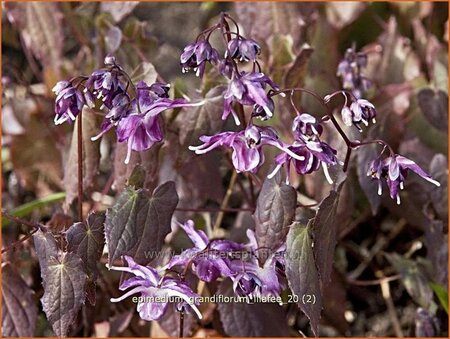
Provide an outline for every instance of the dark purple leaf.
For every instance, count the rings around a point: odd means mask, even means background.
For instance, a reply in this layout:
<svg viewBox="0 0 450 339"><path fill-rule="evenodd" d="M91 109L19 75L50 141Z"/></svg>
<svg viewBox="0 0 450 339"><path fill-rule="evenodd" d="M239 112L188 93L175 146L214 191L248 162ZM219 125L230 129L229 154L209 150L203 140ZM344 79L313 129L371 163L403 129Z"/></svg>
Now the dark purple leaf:
<svg viewBox="0 0 450 339"><path fill-rule="evenodd" d="M286 316L282 309L278 304L272 303L257 303L251 304L244 302L228 302L226 303L218 303L218 309L221 321L226 334L231 337L285 337L289 336L289 328L286 320ZM225 280L220 285L216 295L230 297L235 296L233 291L231 281Z"/></svg>
<svg viewBox="0 0 450 339"><path fill-rule="evenodd" d="M2 337L33 337L35 333L36 322L38 310L34 296L34 292L28 287L26 283L14 267L9 263L2 263Z"/></svg>
<svg viewBox="0 0 450 339"><path fill-rule="evenodd" d="M306 74L308 62L314 50L312 47L305 43L301 48L294 61L287 71L284 77L284 86L287 88L302 87L304 84L304 79Z"/></svg>
<svg viewBox="0 0 450 339"><path fill-rule="evenodd" d="M177 118L180 128L180 144L186 148L191 145L196 145L200 142L199 137L206 134L211 135L220 131L224 123L224 122L221 118L223 110L223 94L225 89L222 85L211 89L206 95L202 106L185 108Z"/></svg>
<svg viewBox="0 0 450 339"><path fill-rule="evenodd" d="M381 197L378 193L378 183L369 176L367 176L367 172L370 162L378 157L377 146L375 145L366 145L357 149L357 169L358 181L370 204L373 216L376 214L381 203Z"/></svg>
<svg viewBox="0 0 450 339"><path fill-rule="evenodd" d="M91 304L95 304L95 282L98 276L98 271L97 264L101 257L104 245L104 228L105 214L102 212L90 213L85 223L76 223L71 226L66 233L66 237L68 245L67 251L75 253L82 259L85 270L88 276L87 287L87 296Z"/></svg>
<svg viewBox="0 0 450 339"><path fill-rule="evenodd" d="M45 288L45 280L44 278L46 274L48 266L49 259L58 257L59 248L55 239L52 233L48 232L44 232L39 229L33 236L34 243L36 252L39 262L41 272L41 276L43 280Z"/></svg>
<svg viewBox="0 0 450 339"><path fill-rule="evenodd" d="M425 237L424 242L427 252L427 259L430 261L433 272L433 280L444 285L447 281L448 273L448 249L447 240L445 236L443 224L442 220L429 220L424 226L425 230Z"/></svg>
<svg viewBox="0 0 450 339"><path fill-rule="evenodd" d="M160 251L165 237L171 231L171 218L178 202L178 196L173 182L166 182L155 189L151 196L147 190L143 189L136 190L131 187L127 187L125 191L121 194L113 207L107 210L105 225L105 230L109 256L109 264L111 265L113 261L123 255L128 255L133 257L138 263L145 264L150 261L147 256L156 251Z"/></svg>
<svg viewBox="0 0 450 339"><path fill-rule="evenodd" d="M329 282L332 268L336 243L336 233L337 229L336 220L336 214L339 201L339 197L343 182L343 180L337 187L336 191L332 190L330 193L320 204L315 217L312 221L311 226L311 233L314 243L314 247L313 251L319 274L322 284L326 284Z"/></svg>
<svg viewBox="0 0 450 339"><path fill-rule="evenodd" d="M295 211L297 199L296 190L291 186L285 184L280 171L271 179L265 179L261 190L257 200L257 204L255 212L253 216L255 221L255 229L258 246L275 250L283 243L289 230L289 226L292 222L295 215Z"/></svg>
<svg viewBox="0 0 450 339"><path fill-rule="evenodd" d="M386 254L386 257L397 272L401 275L401 279L407 291L413 299L415 301L424 308L428 308L433 299L433 291L430 286L427 276L421 267L415 261L406 258L396 253Z"/></svg>
<svg viewBox="0 0 450 339"><path fill-rule="evenodd" d="M422 112L428 121L436 128L442 131L447 132L448 128L448 95L444 91L440 90L436 91L430 88L426 88L421 90L420 90L417 96L419 105Z"/></svg>
<svg viewBox="0 0 450 339"><path fill-rule="evenodd" d="M298 305L305 314L309 318L313 332L317 336L322 307L322 300L320 284L319 273L317 269L313 251L313 241L310 234L311 230L311 220L307 226L294 222L291 226L287 238L286 263L286 274L289 286L294 294L299 297Z"/></svg>
<svg viewBox="0 0 450 339"><path fill-rule="evenodd" d="M171 337L178 337L180 328L180 313L176 309L176 305L172 304L169 304L165 312L164 316L160 319L158 321L159 326L163 329L166 334ZM184 312L184 323L183 321L184 326L183 335L189 338L192 334L192 327L194 323L194 315L188 312Z"/></svg>
<svg viewBox="0 0 450 339"><path fill-rule="evenodd" d="M97 125L95 111L84 106L82 116L83 123L82 126L82 151L83 176L83 191L87 193L92 186L97 175L100 158L100 140L96 141L92 141L90 138L96 136L99 132ZM78 176L75 174L78 173L78 136L77 131L79 120L78 118L74 125L71 144L64 171L64 186L66 190L66 204L69 206L78 195Z"/></svg>
<svg viewBox="0 0 450 339"><path fill-rule="evenodd" d="M71 253L65 253L59 258L50 258L48 262L48 267L44 279L44 294L41 300L45 314L54 331L57 336L64 337L68 335L70 325L75 321L77 314L85 299L85 289L86 275L84 271L83 262L77 254Z"/></svg>
<svg viewBox="0 0 450 339"><path fill-rule="evenodd" d="M114 182L113 186L116 191L122 191L125 187L133 171L137 165L141 165L142 168L145 168L146 173L143 187L147 189L152 190L156 187L158 179L159 159L158 161L161 144L154 145L154 146L148 150L141 152L132 152L130 160L128 164L123 163L127 152L127 143L117 143L116 146L114 160Z"/></svg>

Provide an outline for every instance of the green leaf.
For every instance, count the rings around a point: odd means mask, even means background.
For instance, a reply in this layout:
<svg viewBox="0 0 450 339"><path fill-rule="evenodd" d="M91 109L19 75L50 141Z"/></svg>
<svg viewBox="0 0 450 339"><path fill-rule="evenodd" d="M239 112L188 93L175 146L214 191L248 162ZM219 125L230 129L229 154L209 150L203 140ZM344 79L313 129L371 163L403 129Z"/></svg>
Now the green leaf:
<svg viewBox="0 0 450 339"><path fill-rule="evenodd" d="M313 241L310 234L311 230L311 221L306 226L296 222L291 225L287 238L286 261L286 274L289 286L294 294L299 298L298 304L299 308L303 311L310 321L313 332L317 336L322 307L322 299L320 285L319 273L317 269L313 251Z"/></svg>
<svg viewBox="0 0 450 339"><path fill-rule="evenodd" d="M69 327L76 319L79 310L83 304L85 299L85 289L86 275L84 271L82 260L75 253L65 253L58 258L53 257L48 260L48 268L44 276L44 294L41 300L44 311L56 335L60 337L64 337L68 335Z"/></svg>
<svg viewBox="0 0 450 339"><path fill-rule="evenodd" d="M263 186L257 200L257 204L255 212L253 216L256 225L255 228L256 237L259 247L269 248L275 250L283 243L289 230L289 226L292 222L295 215L295 210L297 199L296 190L291 186L285 184L280 171L271 179L265 179Z"/></svg>
<svg viewBox="0 0 450 339"><path fill-rule="evenodd" d="M19 218L22 218L27 216L37 209L41 208L56 202L63 200L66 196L66 192L58 192L39 199L34 200L30 202L17 207L10 211L9 214ZM2 227L9 225L12 222L8 219L2 216Z"/></svg>
<svg viewBox="0 0 450 339"><path fill-rule="evenodd" d="M161 250L165 236L171 231L171 219L178 201L178 196L176 191L174 182L166 182L155 189L152 195L145 189L136 189L129 187L121 194L113 207L107 210L105 225L106 240L108 245L109 263L111 265L113 261L123 255L127 255L132 256L138 263L149 263L150 253Z"/></svg>
<svg viewBox="0 0 450 339"><path fill-rule="evenodd" d="M448 291L442 285L431 282L430 285L433 290L437 296L440 302L447 314L448 314Z"/></svg>
<svg viewBox="0 0 450 339"><path fill-rule="evenodd" d="M2 337L33 337L35 333L36 322L38 310L35 300L33 291L32 291L11 263L2 263Z"/></svg>

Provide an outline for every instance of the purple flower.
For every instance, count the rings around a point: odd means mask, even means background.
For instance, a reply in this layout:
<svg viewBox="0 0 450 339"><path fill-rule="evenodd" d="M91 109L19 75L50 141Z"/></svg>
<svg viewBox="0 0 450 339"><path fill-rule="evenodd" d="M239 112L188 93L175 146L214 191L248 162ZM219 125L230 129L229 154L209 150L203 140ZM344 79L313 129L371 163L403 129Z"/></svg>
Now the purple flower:
<svg viewBox="0 0 450 339"><path fill-rule="evenodd" d="M128 150L125 163L129 162L131 155L131 151L143 151L148 149L158 142L162 141L163 137L163 132L161 124L160 113L166 110L180 107L195 106L202 105L204 102L190 103L183 99L177 99L173 100L163 97L158 96L154 90L160 91L162 86L158 84L152 88L153 85L149 87L145 82L140 81L137 86L137 98L133 99L129 105L124 96L116 96L115 100L118 100L107 115L100 134L91 139L96 140L114 126L118 126L116 131L119 142L128 142Z"/></svg>
<svg viewBox="0 0 450 339"><path fill-rule="evenodd" d="M345 105L341 112L344 123L350 127L353 123L361 131L360 123L362 122L366 127L371 119L374 124L376 122L375 118L377 113L373 104L368 101L364 99L359 99L351 103L350 108Z"/></svg>
<svg viewBox="0 0 450 339"><path fill-rule="evenodd" d="M409 169L423 178L439 187L440 183L435 180L418 166L415 162L400 155L396 154L381 161L380 159L376 159L369 164L367 175L378 180L378 194L382 195L382 188L381 179L385 177L390 193L390 197L396 200L398 205L400 203L400 198L399 191L404 188L404 182L407 176Z"/></svg>
<svg viewBox="0 0 450 339"><path fill-rule="evenodd" d="M229 51L230 58L237 59L240 61L256 61L256 56L261 53L261 48L255 40L249 39L244 39L234 38L229 41L228 45L228 49L225 55L226 58Z"/></svg>
<svg viewBox="0 0 450 339"><path fill-rule="evenodd" d="M299 138L303 138L306 140L311 139L309 138L315 136L319 137L322 134L323 128L317 120L316 118L311 115L306 113L302 113L295 118L293 122L292 129L297 140Z"/></svg>
<svg viewBox="0 0 450 339"><path fill-rule="evenodd" d="M219 62L219 66L218 67L220 74L230 79L232 78L234 68L232 62L227 58L223 59L222 58Z"/></svg>
<svg viewBox="0 0 450 339"><path fill-rule="evenodd" d="M173 257L168 264L166 268L171 268L175 266L180 266L185 267L191 262L193 271L202 281L211 282L215 280L220 276L229 277L232 273L229 267L229 261L228 252L242 249L242 246L233 242L225 240L209 240L205 233L200 230L195 230L193 221L189 220L184 224L178 224L186 233L193 243L194 247L184 251L179 255Z"/></svg>
<svg viewBox="0 0 450 339"><path fill-rule="evenodd" d="M261 127L253 125L249 125L246 129L238 132L225 132L210 136L203 136L199 139L204 143L199 146L190 146L189 149L195 151L196 154L204 154L220 146L229 147L233 149L232 160L234 166L237 172L250 172L255 173L264 161L264 156L262 149L262 145L272 145L288 153L293 157L303 161L304 158L292 152L284 145L279 141L276 133L271 127Z"/></svg>
<svg viewBox="0 0 450 339"><path fill-rule="evenodd" d="M324 142L311 140L307 141L299 140L294 142L292 146L288 146L290 151L303 159L293 158L290 154L282 153L275 158L276 167L268 176L268 178L272 178L285 163L286 165L287 181L289 176L291 163L293 161L296 172L302 175L311 173L318 170L321 164L327 181L331 184L333 183L328 171L328 166L332 166L338 163L336 156L337 152L331 146Z"/></svg>
<svg viewBox="0 0 450 339"><path fill-rule="evenodd" d="M135 276L126 280L118 287L122 291L132 288L119 298L112 298L110 302L119 302L132 295L139 293L141 298L137 305L137 310L141 318L148 321L157 320L162 317L167 307L170 298L176 297L180 299L179 308L183 306L193 310L201 320L201 314L194 302L198 296L185 282L167 276L161 277L158 272L154 268L137 264L130 256L123 256L129 267L120 267L112 266L108 268L133 274Z"/></svg>
<svg viewBox="0 0 450 339"><path fill-rule="evenodd" d="M252 113L252 117L256 117L261 119L263 121L270 119L272 115L268 116L267 112L273 113L275 109L275 105L273 99L269 97L268 99L268 103L267 108L269 108L265 110L263 106L257 105L259 104L254 105Z"/></svg>
<svg viewBox="0 0 450 339"><path fill-rule="evenodd" d="M249 239L249 243L247 246L253 255L247 261L235 260L231 262L231 267L234 273L230 278L232 279L234 292L239 296L259 297L260 296L278 296L281 291L282 286L281 286L278 268L281 263L282 266L282 256L279 254L285 251L285 243L271 255L268 257L263 266L260 266L259 262L256 256L256 252L258 251L258 247L253 230L248 229L247 232L247 236Z"/></svg>
<svg viewBox="0 0 450 339"><path fill-rule="evenodd" d="M202 77L206 66L206 62L209 62L213 64L217 64L219 57L217 50L212 47L208 41L203 40L188 45L184 48L183 52L180 57L180 63L182 68L182 72L185 73L191 69L195 71L197 76Z"/></svg>
<svg viewBox="0 0 450 339"><path fill-rule="evenodd" d="M273 89L278 89L278 86L268 77L262 73L250 72L243 72L229 83L227 91L225 92L224 101L224 111L222 117L224 121L230 113L233 115L236 124L240 125L239 118L232 108L233 101L237 101L243 105L259 105L266 113L268 117L272 117L274 113L269 109L273 106L270 99L265 91L266 85L270 85Z"/></svg>
<svg viewBox="0 0 450 339"><path fill-rule="evenodd" d="M55 125L59 125L68 120L75 121L76 117L81 111L84 105L83 95L77 88L73 87L71 83L67 81L59 81L52 90L57 96L55 103L55 116L54 121Z"/></svg>
<svg viewBox="0 0 450 339"><path fill-rule="evenodd" d="M126 87L124 83L119 79L119 72L103 69L101 70L97 70L93 72L86 82L86 87L85 91L92 88L92 93L99 99L103 100L103 105L110 109L113 107L113 101L116 96L120 94L124 94L126 91ZM104 108L102 106L100 109Z"/></svg>

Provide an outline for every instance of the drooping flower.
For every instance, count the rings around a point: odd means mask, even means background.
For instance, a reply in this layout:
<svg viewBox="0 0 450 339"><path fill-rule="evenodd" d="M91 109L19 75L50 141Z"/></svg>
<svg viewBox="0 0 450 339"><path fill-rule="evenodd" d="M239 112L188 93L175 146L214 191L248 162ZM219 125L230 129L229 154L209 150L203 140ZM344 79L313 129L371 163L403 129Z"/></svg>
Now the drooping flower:
<svg viewBox="0 0 450 339"><path fill-rule="evenodd" d="M295 141L292 146L289 146L290 151L303 158L302 160L292 157L286 153L282 153L275 158L276 167L268 176L268 178L272 178L284 164L286 167L286 173L289 174L291 161L293 162L296 172L302 175L311 173L318 170L322 166L326 178L329 183L333 183L328 171L328 166L335 166L338 162L336 155L337 151L333 149L330 145L325 142L317 140L313 140L305 141L300 139ZM289 176L287 176L288 181Z"/></svg>
<svg viewBox="0 0 450 339"><path fill-rule="evenodd" d="M216 49L213 48L207 40L203 40L189 44L185 47L180 57L180 63L182 68L182 72L185 73L192 69L195 71L197 76L202 77L206 66L206 62L209 62L213 64L217 64L219 60L219 55Z"/></svg>
<svg viewBox="0 0 450 339"><path fill-rule="evenodd" d="M219 276L228 277L232 273L229 267L229 259L228 252L242 249L242 245L226 240L209 240L205 233L200 230L195 230L193 221L189 220L184 224L178 224L186 233L193 243L194 247L184 251L179 255L173 256L167 266L169 268L179 266L186 267L186 265L191 264L192 271L202 280L208 282L215 281Z"/></svg>
<svg viewBox="0 0 450 339"><path fill-rule="evenodd" d="M83 97L82 93L76 88L68 81L59 81L52 90L57 96L55 103L55 114L54 121L55 125L59 125L68 120L71 121L75 121L76 117L81 111L85 103Z"/></svg>
<svg viewBox="0 0 450 339"><path fill-rule="evenodd" d="M231 262L231 267L234 273L230 277L233 282L233 289L236 294L240 296L256 297L267 296L278 296L281 291L282 287L280 280L279 272L277 266L282 263L282 256L279 254L285 251L285 243L281 246L269 256L261 267L256 254L258 247L253 230L248 229L247 232L247 236L249 239L249 243L247 247L252 254L249 259L245 261L241 260L236 260Z"/></svg>
<svg viewBox="0 0 450 339"><path fill-rule="evenodd" d="M302 113L296 117L293 121L292 130L296 139L301 138L308 141L311 137L315 136L319 137L323 132L323 128L317 120L316 118L311 115L306 113Z"/></svg>
<svg viewBox="0 0 450 339"><path fill-rule="evenodd" d="M256 56L261 53L261 48L256 41L252 39L234 38L229 41L228 45L228 49L225 55L226 58L229 52L230 57L234 59L238 59L240 61L256 61Z"/></svg>
<svg viewBox="0 0 450 339"><path fill-rule="evenodd" d="M252 72L242 72L239 76L235 77L229 84L224 96L224 111L221 119L225 120L231 112L233 116L236 124L240 126L240 122L238 116L232 107L233 101L237 101L243 105L247 105L251 106L258 105L264 110L269 118L273 116L273 112L269 109L273 106L269 97L265 91L265 87L268 85L274 89L278 89L278 86L268 77L262 73Z"/></svg>
<svg viewBox="0 0 450 339"><path fill-rule="evenodd" d="M232 160L234 166L237 172L250 172L255 173L264 161L264 156L262 149L262 145L271 145L276 147L283 151L288 153L293 157L303 161L304 158L290 151L279 139L275 131L270 127L262 127L253 125L249 125L246 129L236 132L224 132L211 136L203 136L199 138L204 144L197 146L189 146L189 149L193 151L197 154L203 154L221 146L229 147L233 149Z"/></svg>
<svg viewBox="0 0 450 339"><path fill-rule="evenodd" d="M440 183L435 180L418 166L415 162L407 158L397 154L388 157L382 161L380 159L376 159L370 163L367 175L378 180L378 194L382 195L382 187L381 180L382 178L386 179L387 184L389 188L390 196L392 199L396 200L397 204L400 204L400 198L399 191L404 188L404 182L407 176L409 170L414 172L426 180L439 187Z"/></svg>
<svg viewBox="0 0 450 339"><path fill-rule="evenodd" d="M126 91L126 84L120 80L119 76L119 72L107 69L101 69L93 72L86 82L86 87L85 91L91 89L93 94L98 98L96 99L102 99L103 105L110 109L113 107L113 103L114 99L117 95L123 95Z"/></svg>
<svg viewBox="0 0 450 339"><path fill-rule="evenodd" d="M269 109L266 109L262 106L258 105L259 104L254 105L252 113L252 117L260 118L263 121L267 120L271 118L273 114L275 109L275 105L273 99L269 97L268 99L268 103L267 108ZM268 116L267 112L271 112L272 115Z"/></svg>
<svg viewBox="0 0 450 339"><path fill-rule="evenodd" d="M129 267L123 267L111 266L109 269L131 273L135 276L127 279L118 287L122 291L129 289L125 294L118 298L112 298L110 302L119 302L135 294L140 293L140 298L137 306L137 310L141 318L148 321L161 319L168 305L169 298L177 297L180 300L178 308L184 307L188 310L193 310L201 320L202 316L195 303L198 299L198 295L183 281L167 276L161 277L156 269L148 266L144 266L137 264L130 256L123 256Z"/></svg>

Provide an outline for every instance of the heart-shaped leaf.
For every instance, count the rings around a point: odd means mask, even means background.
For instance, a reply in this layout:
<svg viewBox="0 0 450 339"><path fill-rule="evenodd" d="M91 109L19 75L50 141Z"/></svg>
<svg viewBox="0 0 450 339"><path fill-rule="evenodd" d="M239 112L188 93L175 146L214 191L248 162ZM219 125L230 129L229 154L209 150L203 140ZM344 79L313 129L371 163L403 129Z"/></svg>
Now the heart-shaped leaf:
<svg viewBox="0 0 450 339"><path fill-rule="evenodd" d="M174 182L166 182L155 189L152 195L145 189L136 189L129 187L121 194L113 207L107 210L105 225L106 240L108 245L109 263L111 265L113 261L123 255L127 255L131 256L139 263L145 264L151 261L148 253L154 253L160 251L165 237L171 230L171 219L178 201L178 196L176 191Z"/></svg>

